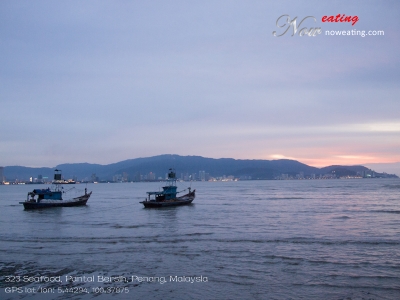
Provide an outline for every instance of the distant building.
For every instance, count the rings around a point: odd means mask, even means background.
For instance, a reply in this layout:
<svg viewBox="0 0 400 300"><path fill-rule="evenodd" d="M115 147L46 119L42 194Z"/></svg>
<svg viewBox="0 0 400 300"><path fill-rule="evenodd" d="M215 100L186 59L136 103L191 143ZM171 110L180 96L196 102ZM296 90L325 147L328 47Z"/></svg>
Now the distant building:
<svg viewBox="0 0 400 300"><path fill-rule="evenodd" d="M155 180L156 176L155 173L151 172L150 172L147 177L149 177L147 179L151 181Z"/></svg>
<svg viewBox="0 0 400 300"><path fill-rule="evenodd" d="M98 182L99 180L99 179L94 172L91 176L91 181L94 182Z"/></svg>
<svg viewBox="0 0 400 300"><path fill-rule="evenodd" d="M199 171L199 180L201 181L205 181L206 179L206 175L205 171Z"/></svg>
<svg viewBox="0 0 400 300"><path fill-rule="evenodd" d="M140 172L136 172L136 173L133 180L137 182L141 181L141 176Z"/></svg>
<svg viewBox="0 0 400 300"><path fill-rule="evenodd" d="M117 174L113 176L113 182L118 182L122 181L122 177L121 174Z"/></svg>
<svg viewBox="0 0 400 300"><path fill-rule="evenodd" d="M4 182L5 181L4 174L4 167L0 167L0 184Z"/></svg>
<svg viewBox="0 0 400 300"><path fill-rule="evenodd" d="M127 172L123 172L122 181L127 182L129 181L129 174Z"/></svg>

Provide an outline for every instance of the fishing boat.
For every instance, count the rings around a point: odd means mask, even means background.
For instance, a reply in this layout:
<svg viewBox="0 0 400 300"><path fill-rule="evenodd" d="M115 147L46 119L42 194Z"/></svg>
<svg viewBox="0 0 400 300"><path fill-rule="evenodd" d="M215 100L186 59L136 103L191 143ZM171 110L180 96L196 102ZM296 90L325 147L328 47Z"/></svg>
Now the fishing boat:
<svg viewBox="0 0 400 300"><path fill-rule="evenodd" d="M162 187L163 191L151 192L147 192L147 197L144 201L140 202L144 205L145 208L155 208L177 206L186 205L191 204L195 197L195 190L191 191L190 187L187 189L188 193L184 195L178 197L177 194L181 192L177 192L176 179L176 175L174 171L170 169L168 174L168 178L166 182L166 186Z"/></svg>
<svg viewBox="0 0 400 300"><path fill-rule="evenodd" d="M80 206L85 205L91 196L92 192L88 193L86 187L84 194L80 196L67 199L63 199L63 194L67 194L60 185L64 182L62 179L61 170L56 169L54 175L53 188L41 189L35 189L31 192L28 192L26 201L19 203L23 204L25 209L34 209L54 207L63 207Z"/></svg>

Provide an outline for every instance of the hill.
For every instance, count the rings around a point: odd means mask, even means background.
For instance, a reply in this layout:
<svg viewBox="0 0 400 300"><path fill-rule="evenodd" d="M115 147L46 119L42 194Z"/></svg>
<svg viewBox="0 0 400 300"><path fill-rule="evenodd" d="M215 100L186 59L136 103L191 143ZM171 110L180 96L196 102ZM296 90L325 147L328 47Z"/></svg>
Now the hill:
<svg viewBox="0 0 400 300"><path fill-rule="evenodd" d="M337 176L353 176L371 173L372 177L381 175L363 166L330 166L322 168L311 167L295 160L282 159L278 160L243 160L228 158L215 159L198 156L183 156L166 154L152 157L131 159L111 164L106 165L83 163L62 164L58 165L53 168L33 168L18 166L10 166L4 167L4 176L10 181L28 181L30 177L36 178L40 175L45 178L51 179L55 168L62 170L64 178L75 178L82 181L90 181L97 180L111 181L117 178L138 181L142 178L151 180L160 177L164 178L169 168L174 168L179 178L184 178L189 175L198 179L200 170L212 177L233 176L237 178L248 179L274 179L282 177L289 178L294 177L321 176L327 174L337 174ZM396 176L390 174L385 176Z"/></svg>

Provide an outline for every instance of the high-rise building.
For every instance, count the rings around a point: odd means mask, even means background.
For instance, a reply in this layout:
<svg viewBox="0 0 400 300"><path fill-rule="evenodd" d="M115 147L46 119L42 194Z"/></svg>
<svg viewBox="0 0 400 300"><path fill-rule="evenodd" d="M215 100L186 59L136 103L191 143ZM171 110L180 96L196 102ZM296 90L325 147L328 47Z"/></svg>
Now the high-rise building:
<svg viewBox="0 0 400 300"><path fill-rule="evenodd" d="M91 176L91 181L94 182L98 182L99 180L99 179L94 172Z"/></svg>
<svg viewBox="0 0 400 300"><path fill-rule="evenodd" d="M0 167L0 184L4 182L5 181L4 176L4 167Z"/></svg>
<svg viewBox="0 0 400 300"><path fill-rule="evenodd" d="M199 171L199 180L204 181L206 180L206 175L205 171Z"/></svg>
<svg viewBox="0 0 400 300"><path fill-rule="evenodd" d="M137 182L141 181L141 176L140 172L136 172L135 176L134 177L134 181L138 181Z"/></svg>
<svg viewBox="0 0 400 300"><path fill-rule="evenodd" d="M128 182L129 180L129 174L127 172L123 172L122 179L124 182Z"/></svg>

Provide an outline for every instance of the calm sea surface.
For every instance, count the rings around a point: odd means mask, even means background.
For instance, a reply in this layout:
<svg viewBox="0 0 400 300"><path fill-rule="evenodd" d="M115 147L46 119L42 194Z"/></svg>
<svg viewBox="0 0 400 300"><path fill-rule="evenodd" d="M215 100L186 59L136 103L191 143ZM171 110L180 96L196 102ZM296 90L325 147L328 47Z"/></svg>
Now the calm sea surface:
<svg viewBox="0 0 400 300"><path fill-rule="evenodd" d="M27 192L43 185L0 186L0 299L257 299L400 299L400 180L395 179L349 180L202 182L193 182L191 187L197 190L195 202L189 206L159 209L144 209L139 202L145 198L145 191L157 190L163 183L87 184L88 191L94 191L87 206L27 211L17 202L25 200ZM65 186L82 191L87 185ZM113 277L115 281L107 283L99 279ZM186 188L189 183L181 183L178 190ZM46 282L59 277L61 282Z"/></svg>

